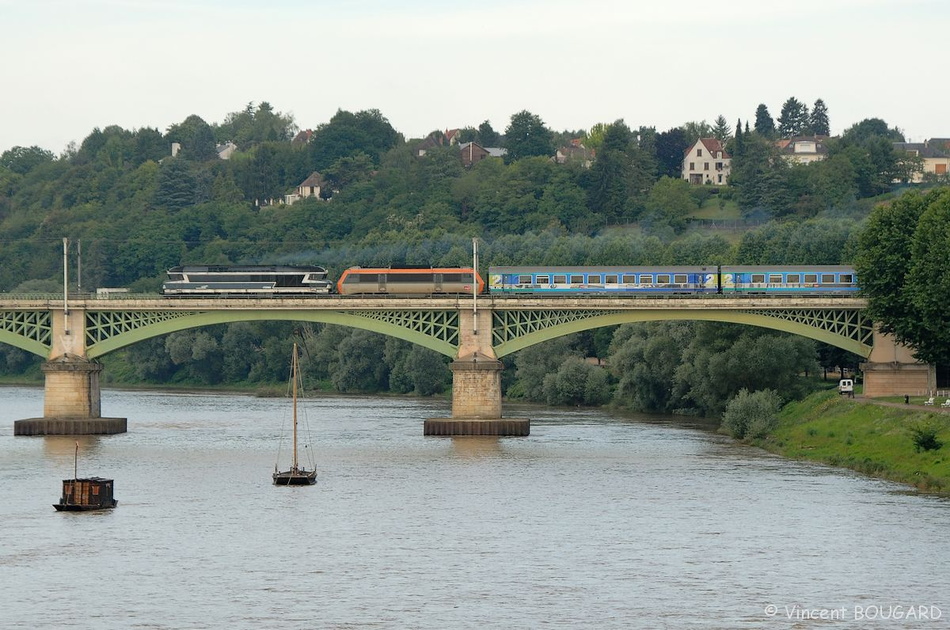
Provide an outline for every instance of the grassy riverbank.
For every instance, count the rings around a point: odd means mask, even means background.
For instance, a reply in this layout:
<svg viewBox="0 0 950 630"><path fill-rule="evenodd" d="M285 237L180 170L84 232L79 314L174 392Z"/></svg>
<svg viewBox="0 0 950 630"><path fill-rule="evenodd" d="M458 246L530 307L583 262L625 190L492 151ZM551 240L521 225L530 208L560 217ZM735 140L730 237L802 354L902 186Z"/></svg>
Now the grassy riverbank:
<svg viewBox="0 0 950 630"><path fill-rule="evenodd" d="M848 468L873 476L909 484L927 492L950 493L950 414L914 407L884 406L869 400L856 400L844 398L832 391L815 394L802 401L789 404L782 410L779 427L767 438L756 443L760 447L789 458L812 461ZM917 450L914 435L931 433L944 445L939 450Z"/></svg>

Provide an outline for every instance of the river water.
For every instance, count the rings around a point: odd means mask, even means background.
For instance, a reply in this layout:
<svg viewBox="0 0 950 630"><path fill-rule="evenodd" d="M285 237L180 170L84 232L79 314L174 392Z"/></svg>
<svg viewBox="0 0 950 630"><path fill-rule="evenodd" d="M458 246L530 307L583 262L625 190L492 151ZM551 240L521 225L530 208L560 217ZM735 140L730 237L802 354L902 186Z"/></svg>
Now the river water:
<svg viewBox="0 0 950 630"><path fill-rule="evenodd" d="M88 513L56 513L62 478L72 478L76 438L12 436L14 419L42 416L42 389L0 387L0 533L0 628L178 629L183 628L421 628L839 628L950 627L950 501L906 492L904 487L821 466L792 462L738 444L682 419L622 416L598 410L563 410L507 406L507 414L533 418L530 438L423 438L422 419L449 415L448 402L367 397L308 399L301 410L320 474L316 487L274 487L271 480L289 401L244 396L113 391L102 392L103 415L128 417L128 434L80 438L79 475L115 478L116 510Z"/></svg>

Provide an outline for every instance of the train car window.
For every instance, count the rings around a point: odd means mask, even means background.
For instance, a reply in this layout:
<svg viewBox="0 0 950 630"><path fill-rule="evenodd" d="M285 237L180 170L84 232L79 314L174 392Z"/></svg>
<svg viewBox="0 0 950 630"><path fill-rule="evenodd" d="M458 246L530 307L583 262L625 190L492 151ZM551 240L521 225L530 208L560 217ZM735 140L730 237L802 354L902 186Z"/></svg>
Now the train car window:
<svg viewBox="0 0 950 630"><path fill-rule="evenodd" d="M565 275L554 275L553 278L553 283L556 284L566 284L567 282L567 276Z"/></svg>
<svg viewBox="0 0 950 630"><path fill-rule="evenodd" d="M675 274L673 279L674 284L684 285L688 283L688 279L686 274Z"/></svg>
<svg viewBox="0 0 950 630"><path fill-rule="evenodd" d="M765 274L752 274L751 277L751 282L754 283L765 283Z"/></svg>
<svg viewBox="0 0 950 630"><path fill-rule="evenodd" d="M769 277L769 283L776 284L782 284L783 282L783 278L781 274L770 274Z"/></svg>
<svg viewBox="0 0 950 630"><path fill-rule="evenodd" d="M653 285L653 278L652 274L645 274L640 276L640 284L645 285Z"/></svg>
<svg viewBox="0 0 950 630"><path fill-rule="evenodd" d="M577 274L575 275L571 275L570 280L571 284L584 284L584 279L583 275Z"/></svg>
<svg viewBox="0 0 950 630"><path fill-rule="evenodd" d="M589 274L588 277L588 283L591 284L598 284L602 282L602 276L598 274Z"/></svg>
<svg viewBox="0 0 950 630"><path fill-rule="evenodd" d="M821 274L821 284L835 284L835 278L834 274Z"/></svg>
<svg viewBox="0 0 950 630"><path fill-rule="evenodd" d="M658 274L656 277L656 284L661 285L666 285L670 284L670 274Z"/></svg>
<svg viewBox="0 0 950 630"><path fill-rule="evenodd" d="M636 277L633 273L628 275L623 275L622 280L623 284L636 284Z"/></svg>
<svg viewBox="0 0 950 630"><path fill-rule="evenodd" d="M805 274L804 277L804 282L807 284L814 284L818 282L818 278L817 274Z"/></svg>
<svg viewBox="0 0 950 630"><path fill-rule="evenodd" d="M171 281L183 281L184 279L184 275L179 273L171 274L172 273L168 274L168 280Z"/></svg>
<svg viewBox="0 0 950 630"><path fill-rule="evenodd" d="M618 282L618 276L609 274L605 276L605 283L610 284L617 284Z"/></svg>
<svg viewBox="0 0 950 630"><path fill-rule="evenodd" d="M548 275L537 275L536 278L536 283L539 284L549 284L550 276Z"/></svg>
<svg viewBox="0 0 950 630"><path fill-rule="evenodd" d="M800 284L801 280L800 274L788 274L786 278L786 284Z"/></svg>
<svg viewBox="0 0 950 630"><path fill-rule="evenodd" d="M839 279L840 283L847 284L852 284L854 283L854 279L853 275L849 274L842 274Z"/></svg>
<svg viewBox="0 0 950 630"><path fill-rule="evenodd" d="M532 279L530 275L519 275L518 277L517 284L523 285L527 285L532 284Z"/></svg>

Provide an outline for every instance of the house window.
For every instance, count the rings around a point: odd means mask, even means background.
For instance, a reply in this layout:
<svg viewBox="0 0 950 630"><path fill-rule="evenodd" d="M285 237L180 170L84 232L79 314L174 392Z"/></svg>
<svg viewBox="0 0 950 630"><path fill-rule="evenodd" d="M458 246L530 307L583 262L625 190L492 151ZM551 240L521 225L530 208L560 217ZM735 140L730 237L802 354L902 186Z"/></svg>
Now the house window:
<svg viewBox="0 0 950 630"><path fill-rule="evenodd" d="M707 162L703 164L705 172L709 170L709 163Z"/></svg>
<svg viewBox="0 0 950 630"><path fill-rule="evenodd" d="M717 182L721 184L723 180L722 179L722 174L719 174L717 177Z"/></svg>
<svg viewBox="0 0 950 630"><path fill-rule="evenodd" d="M696 157L702 157L702 149L697 149L696 153Z"/></svg>
<svg viewBox="0 0 950 630"><path fill-rule="evenodd" d="M946 174L947 172L947 164L935 164L935 174Z"/></svg>
<svg viewBox="0 0 950 630"><path fill-rule="evenodd" d="M717 171L721 171L723 168L723 163L721 162L716 162L715 165L715 167Z"/></svg>
<svg viewBox="0 0 950 630"><path fill-rule="evenodd" d="M689 165L689 170L691 171L695 170L695 164L694 162L690 162Z"/></svg>

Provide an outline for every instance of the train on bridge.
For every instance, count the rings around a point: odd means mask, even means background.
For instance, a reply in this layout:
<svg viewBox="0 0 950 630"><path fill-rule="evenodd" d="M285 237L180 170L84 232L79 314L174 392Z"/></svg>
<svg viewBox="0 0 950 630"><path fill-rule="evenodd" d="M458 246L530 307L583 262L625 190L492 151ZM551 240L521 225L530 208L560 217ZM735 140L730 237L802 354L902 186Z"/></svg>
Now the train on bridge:
<svg viewBox="0 0 950 630"><path fill-rule="evenodd" d="M509 266L489 267L487 284L473 267L392 266L388 267L352 267L345 269L335 283L328 278L328 270L322 266L196 265L170 268L161 293L168 297L319 297L334 294L348 296L427 296L484 294L501 295L564 296L682 296L708 294L739 295L790 295L803 296L856 295L859 287L854 269L845 265L705 266Z"/></svg>

